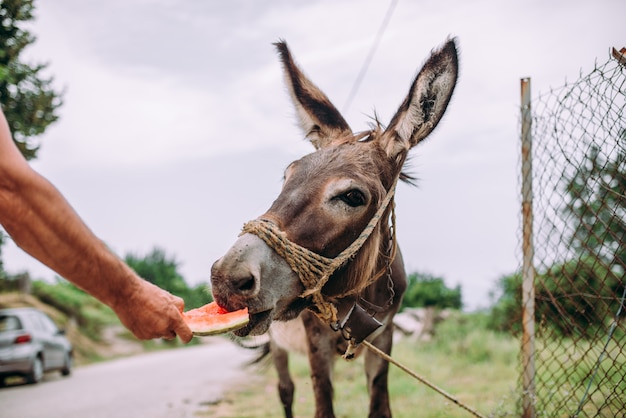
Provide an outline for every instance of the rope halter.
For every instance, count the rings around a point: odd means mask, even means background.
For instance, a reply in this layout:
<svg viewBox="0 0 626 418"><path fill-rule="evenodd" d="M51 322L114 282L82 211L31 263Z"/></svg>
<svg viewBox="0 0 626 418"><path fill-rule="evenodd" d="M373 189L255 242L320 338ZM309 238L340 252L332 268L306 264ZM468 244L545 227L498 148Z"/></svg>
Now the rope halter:
<svg viewBox="0 0 626 418"><path fill-rule="evenodd" d="M318 311L316 314L325 322L331 325L337 324L337 308L320 291L335 271L345 265L348 261L353 259L380 221L387 208L391 205L391 215L392 223L395 224L395 205L393 201L397 181L397 177L377 211L364 229L354 242L334 258L324 257L288 240L285 233L269 220L261 219L255 219L245 224L240 235L247 233L255 234L260 238L280 256L286 261L293 271L297 274L305 289L300 297L312 297L312 300ZM352 289L341 296L358 293L370 284L381 275L377 275L360 288ZM395 225L392 226L395 234Z"/></svg>

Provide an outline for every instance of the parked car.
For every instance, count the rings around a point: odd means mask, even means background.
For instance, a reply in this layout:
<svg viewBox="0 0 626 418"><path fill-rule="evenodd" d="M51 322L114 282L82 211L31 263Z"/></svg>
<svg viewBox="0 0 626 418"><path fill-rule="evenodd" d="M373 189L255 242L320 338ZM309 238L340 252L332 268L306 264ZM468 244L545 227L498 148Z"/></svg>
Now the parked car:
<svg viewBox="0 0 626 418"><path fill-rule="evenodd" d="M72 345L65 335L46 314L36 308L14 308L10 309L0 309L0 385L4 384L5 376L18 375L24 376L29 383L38 383L42 378L45 372L59 370L64 377L70 375L73 365L73 350Z"/></svg>

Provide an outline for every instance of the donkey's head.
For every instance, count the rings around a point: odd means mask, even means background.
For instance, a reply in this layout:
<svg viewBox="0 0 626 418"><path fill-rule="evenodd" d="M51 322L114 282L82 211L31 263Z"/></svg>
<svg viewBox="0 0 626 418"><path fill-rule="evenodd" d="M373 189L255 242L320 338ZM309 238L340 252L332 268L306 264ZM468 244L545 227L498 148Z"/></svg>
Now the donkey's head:
<svg viewBox="0 0 626 418"><path fill-rule="evenodd" d="M296 65L285 43L276 44L284 69L288 89L296 109L300 127L317 150L290 164L285 171L283 190L266 213L259 217L273 224L289 241L327 258L334 258L345 249L360 235L399 176L409 150L428 136L440 121L450 100L458 75L458 58L454 40L450 40L433 52L411 85L408 95L385 130L377 123L371 131L355 135L337 109L317 87L307 79ZM301 280L292 267L257 235L245 232L212 268L213 294L218 304L230 310L248 307L251 321L247 327L236 332L240 335L261 334L267 330L272 320L290 320L312 303ZM322 295L331 298L362 287L381 266L388 249L390 232L387 222L379 223L352 261L334 273L322 289Z"/></svg>

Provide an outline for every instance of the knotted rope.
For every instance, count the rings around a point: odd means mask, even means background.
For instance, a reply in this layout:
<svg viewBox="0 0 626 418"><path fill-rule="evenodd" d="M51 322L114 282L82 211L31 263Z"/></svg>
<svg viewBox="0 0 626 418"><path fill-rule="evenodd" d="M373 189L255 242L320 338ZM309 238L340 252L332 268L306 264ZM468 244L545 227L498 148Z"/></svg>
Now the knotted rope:
<svg viewBox="0 0 626 418"><path fill-rule="evenodd" d="M261 219L252 220L244 225L241 234L250 233L257 235L261 239L289 264L292 270L297 273L305 289L301 297L306 297L310 296L318 311L317 315L325 322L332 325L337 323L337 308L320 291L335 271L344 265L355 256L376 227L391 203L392 221L395 221L394 207L393 200L397 179L397 177L375 214L356 240L335 258L324 257L288 240L285 233L269 220ZM358 293L366 286L362 288L351 289L341 296Z"/></svg>

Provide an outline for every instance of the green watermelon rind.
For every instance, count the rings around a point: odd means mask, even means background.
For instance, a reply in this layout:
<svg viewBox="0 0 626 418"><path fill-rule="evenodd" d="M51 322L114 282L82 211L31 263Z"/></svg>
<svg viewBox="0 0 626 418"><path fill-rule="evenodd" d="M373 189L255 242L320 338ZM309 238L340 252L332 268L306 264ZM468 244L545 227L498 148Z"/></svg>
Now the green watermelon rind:
<svg viewBox="0 0 626 418"><path fill-rule="evenodd" d="M231 323L227 324L223 324L219 326L211 327L211 329L195 329L191 325L190 328L194 336L208 336L217 335L225 333L236 330L243 327L248 324L249 320L247 317L241 319L236 322Z"/></svg>
<svg viewBox="0 0 626 418"><path fill-rule="evenodd" d="M221 323L207 324L202 322L202 317L198 317L196 322L193 317L187 317L186 321L194 336L209 336L223 334L244 327L249 321L246 309L246 314L237 315L233 315L231 321ZM223 320L223 315L221 319ZM229 313L228 315L233 313Z"/></svg>

